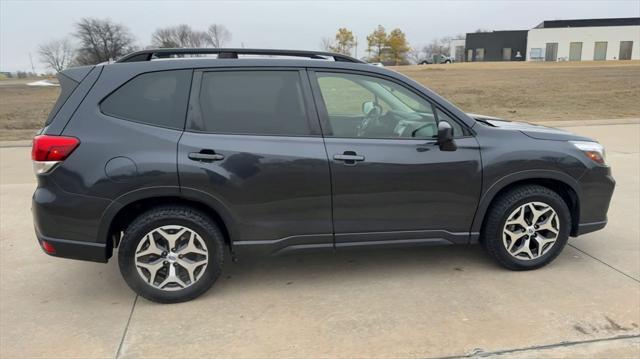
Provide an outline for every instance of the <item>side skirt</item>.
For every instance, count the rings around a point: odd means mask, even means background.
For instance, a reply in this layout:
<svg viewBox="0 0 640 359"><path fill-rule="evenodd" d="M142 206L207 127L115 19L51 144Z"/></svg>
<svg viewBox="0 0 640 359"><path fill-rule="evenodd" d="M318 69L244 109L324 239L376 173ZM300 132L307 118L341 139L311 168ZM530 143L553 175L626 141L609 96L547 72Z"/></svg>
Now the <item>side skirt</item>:
<svg viewBox="0 0 640 359"><path fill-rule="evenodd" d="M321 234L292 236L274 240L234 241L234 251L238 256L253 255L280 255L295 252L372 247L399 247L444 245L477 243L479 234L466 232L450 232L442 230L428 230L424 231L402 231L335 234L335 244L333 234Z"/></svg>

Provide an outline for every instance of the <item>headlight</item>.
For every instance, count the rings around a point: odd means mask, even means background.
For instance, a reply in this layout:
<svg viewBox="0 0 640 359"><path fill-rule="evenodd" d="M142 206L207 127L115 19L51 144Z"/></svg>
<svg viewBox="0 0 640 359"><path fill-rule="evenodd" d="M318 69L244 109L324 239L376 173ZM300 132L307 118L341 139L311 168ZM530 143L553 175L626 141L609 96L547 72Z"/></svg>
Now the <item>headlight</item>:
<svg viewBox="0 0 640 359"><path fill-rule="evenodd" d="M604 147L600 144L596 142L580 141L568 141L573 145L582 152L589 158L593 161L601 165L605 165L605 151Z"/></svg>

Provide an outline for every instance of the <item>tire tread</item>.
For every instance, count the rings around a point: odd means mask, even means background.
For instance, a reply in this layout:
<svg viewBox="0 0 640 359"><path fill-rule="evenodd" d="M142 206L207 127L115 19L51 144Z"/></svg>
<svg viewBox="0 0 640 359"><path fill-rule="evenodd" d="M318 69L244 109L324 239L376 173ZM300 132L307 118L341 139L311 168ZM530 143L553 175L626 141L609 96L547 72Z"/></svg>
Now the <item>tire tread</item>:
<svg viewBox="0 0 640 359"><path fill-rule="evenodd" d="M532 184L520 185L508 190L495 199L490 208L482 230L480 242L488 254L504 267L511 270L530 270L539 268L551 262L560 254L568 239L568 228L570 225L570 216L568 207L562 197L554 191L544 186ZM560 208L554 208L561 219L564 219L556 242L549 255L542 261L533 265L524 265L513 258L509 255L505 256L502 252L503 247L502 240L502 223L505 219L505 215L514 204L529 198L542 196L555 201Z"/></svg>
<svg viewBox="0 0 640 359"><path fill-rule="evenodd" d="M207 215L191 207L176 205L165 205L149 210L138 215L125 230L118 253L120 270L128 285L139 295L151 301L162 303L177 303L192 300L206 292L213 284L219 276L224 262L224 238L217 224ZM158 295L156 290L150 287L138 285L136 280L128 277L132 275L139 275L133 270L131 274L127 261L131 253L130 248L135 249L138 239L133 237L146 227L156 222L167 218L175 218L195 222L206 230L206 235L210 236L216 246L215 251L216 257L213 265L209 264L206 270L212 270L207 283L195 283L197 290L190 286L181 296L171 295L172 291L165 295ZM207 279L202 277L200 281Z"/></svg>

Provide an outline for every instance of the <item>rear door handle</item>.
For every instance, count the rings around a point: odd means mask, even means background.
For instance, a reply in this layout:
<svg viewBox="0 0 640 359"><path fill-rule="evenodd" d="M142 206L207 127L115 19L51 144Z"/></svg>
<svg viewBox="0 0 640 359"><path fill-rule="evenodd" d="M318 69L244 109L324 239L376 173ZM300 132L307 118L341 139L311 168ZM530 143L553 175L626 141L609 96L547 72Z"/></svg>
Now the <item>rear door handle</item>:
<svg viewBox="0 0 640 359"><path fill-rule="evenodd" d="M224 159L224 155L220 154L216 154L214 151L210 150L203 150L199 152L193 152L189 153L188 158L192 160L199 161L208 162L215 161L219 161Z"/></svg>

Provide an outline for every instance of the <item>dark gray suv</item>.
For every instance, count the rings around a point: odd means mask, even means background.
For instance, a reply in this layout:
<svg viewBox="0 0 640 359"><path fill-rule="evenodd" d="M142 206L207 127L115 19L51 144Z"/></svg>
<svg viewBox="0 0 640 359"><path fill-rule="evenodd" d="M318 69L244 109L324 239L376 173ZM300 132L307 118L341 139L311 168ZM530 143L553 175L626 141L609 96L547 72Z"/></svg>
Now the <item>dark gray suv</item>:
<svg viewBox="0 0 640 359"><path fill-rule="evenodd" d="M60 74L61 94L40 134L34 138L32 153L38 186L33 196L34 225L39 243L48 255L106 263L117 247L119 267L130 288L146 298L160 302L177 302L192 299L206 291L220 274L224 257L236 259L250 252L279 253L310 249L333 249L364 246L479 243L504 267L515 270L535 269L553 261L571 237L603 228L615 183L605 162L603 147L594 140L555 129L467 114L436 94L401 74L339 54L301 51L232 49L159 49L131 53L115 63L69 69Z"/></svg>

